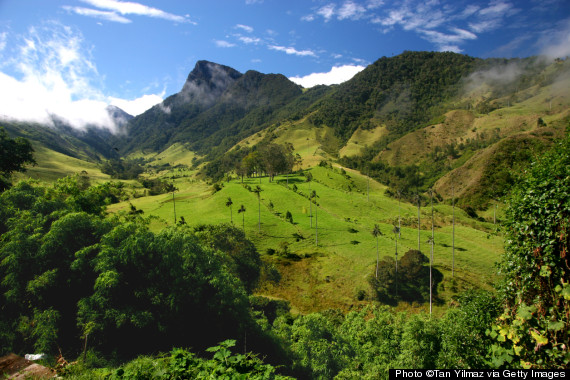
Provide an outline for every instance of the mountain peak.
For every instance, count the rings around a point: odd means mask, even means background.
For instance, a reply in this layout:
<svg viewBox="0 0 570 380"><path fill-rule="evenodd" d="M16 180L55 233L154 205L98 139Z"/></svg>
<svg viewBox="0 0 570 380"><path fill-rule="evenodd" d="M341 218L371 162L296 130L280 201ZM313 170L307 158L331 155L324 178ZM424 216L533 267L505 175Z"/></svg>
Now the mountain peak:
<svg viewBox="0 0 570 380"><path fill-rule="evenodd" d="M242 74L236 70L230 67L205 60L201 60L197 61L195 66L188 76L187 82L206 81L207 82L214 81L220 77L229 77L235 80L239 78Z"/></svg>
<svg viewBox="0 0 570 380"><path fill-rule="evenodd" d="M213 104L229 86L243 75L233 68L204 60L200 60L196 64L194 68L190 73L182 89L179 94L183 102L194 102L207 106Z"/></svg>

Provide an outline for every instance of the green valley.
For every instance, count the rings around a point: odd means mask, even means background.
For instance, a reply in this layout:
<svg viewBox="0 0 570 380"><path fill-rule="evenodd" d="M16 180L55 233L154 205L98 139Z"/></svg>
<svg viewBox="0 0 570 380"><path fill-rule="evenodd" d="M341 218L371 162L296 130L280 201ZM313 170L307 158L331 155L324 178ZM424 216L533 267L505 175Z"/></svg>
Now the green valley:
<svg viewBox="0 0 570 380"><path fill-rule="evenodd" d="M6 189L0 193L0 267L1 291L0 344L13 351L38 350L78 358L79 364L61 372L73 378L137 378L146 372L165 378L199 378L206 373L269 379L285 376L320 379L387 378L389 368L562 368L569 364L568 179L570 111L570 60L535 57L520 59L479 59L456 53L406 52L392 58L381 58L344 84L303 89L281 75L239 71L212 62L198 61L179 93L124 123L115 134L95 128L75 130L62 124L52 127L6 121L1 159L26 165L27 171L5 169ZM35 162L9 154L12 142L30 140Z"/></svg>

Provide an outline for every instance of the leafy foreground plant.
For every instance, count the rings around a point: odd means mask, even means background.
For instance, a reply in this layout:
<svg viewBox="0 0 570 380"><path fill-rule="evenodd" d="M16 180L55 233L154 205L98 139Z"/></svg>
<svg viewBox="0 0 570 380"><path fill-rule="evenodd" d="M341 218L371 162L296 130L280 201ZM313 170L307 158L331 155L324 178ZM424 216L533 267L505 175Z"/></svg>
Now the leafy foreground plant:
<svg viewBox="0 0 570 380"><path fill-rule="evenodd" d="M499 270L506 276L501 290L503 294L505 306L503 314L488 333L498 341L493 347L493 366L521 366L527 368L568 368L570 361L569 341L570 335L570 265L570 135L532 166L513 191L506 217L505 227L506 251Z"/></svg>
<svg viewBox="0 0 570 380"><path fill-rule="evenodd" d="M268 364L264 364L262 360L250 353L244 354L234 354L231 350L236 344L236 340L226 340L215 346L209 348L205 351L213 353L213 357L209 360L199 357L187 350L178 348L171 351L170 356L157 358L142 356L114 370L104 369L86 370L80 367L69 367L64 374L66 378L77 379L103 378L110 379L136 379L140 380L147 379L170 379L174 380L183 379L223 379L232 380L245 379L268 380L283 380L292 378L276 374L276 368Z"/></svg>

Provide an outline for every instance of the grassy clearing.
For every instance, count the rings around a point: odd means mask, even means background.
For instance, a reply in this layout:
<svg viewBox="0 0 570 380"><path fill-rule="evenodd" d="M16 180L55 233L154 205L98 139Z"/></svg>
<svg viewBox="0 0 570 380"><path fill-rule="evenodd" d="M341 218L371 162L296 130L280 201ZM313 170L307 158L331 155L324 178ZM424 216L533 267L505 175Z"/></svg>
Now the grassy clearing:
<svg viewBox="0 0 570 380"><path fill-rule="evenodd" d="M397 200L384 197L384 186L357 173L316 166L310 170L315 181L307 183L304 176L291 175L287 187L287 176L277 176L272 184L265 178L246 178L243 185L239 179L226 182L221 190L215 193L206 183L186 178L175 179L175 184L180 190L175 193L174 202L171 194L134 199L130 202L147 214L162 218L150 224L154 230L174 223L174 210L190 224L233 222L239 228L244 224L246 235L251 239L267 261L276 263L282 275L282 281L277 285L266 283L259 289L258 293L291 301L295 311L303 313L331 308L350 309L366 303L355 298L358 290L369 291L367 279L374 269L376 261L376 242L371 233L374 224L378 224L383 234L379 239L380 256L394 255L395 247L393 228L401 214L402 232L398 244L399 254L418 247L417 208L413 205L402 202L399 210ZM446 276L440 291L442 302L436 307L443 309L453 293L469 287L489 288L494 279L494 264L502 251L502 239L491 233L493 225L472 220L463 212L456 208L455 267L455 280L451 283L452 249L451 206L437 205L434 210L435 220L435 266ZM428 252L427 239L431 236L430 207L425 205L421 210L420 246L423 251ZM279 254L266 255L269 248L281 252L286 244L292 256L286 258ZM260 202L244 185L254 188L259 185L262 189ZM318 194L318 206L310 205L308 196L313 189ZM129 203L110 206L109 211L127 210ZM402 304L400 308L424 308L428 306ZM284 220L287 210L292 214L293 224ZM229 196L233 202L232 210L224 205ZM242 204L247 210L242 214L236 213ZM261 218L261 231L257 230L259 214ZM315 227L318 223L318 246Z"/></svg>
<svg viewBox="0 0 570 380"><path fill-rule="evenodd" d="M26 173L19 173L14 176L16 180L31 178L51 182L63 177L86 171L93 182L101 182L110 180L110 176L101 172L97 164L90 162L74 158L57 152L47 148L42 145L34 144L34 155L37 165L28 167Z"/></svg>
<svg viewBox="0 0 570 380"><path fill-rule="evenodd" d="M339 156L354 156L359 155L364 147L373 145L377 141L379 140L388 133L388 131L385 126L379 126L369 130L364 130L359 127L353 134L344 147L340 151Z"/></svg>

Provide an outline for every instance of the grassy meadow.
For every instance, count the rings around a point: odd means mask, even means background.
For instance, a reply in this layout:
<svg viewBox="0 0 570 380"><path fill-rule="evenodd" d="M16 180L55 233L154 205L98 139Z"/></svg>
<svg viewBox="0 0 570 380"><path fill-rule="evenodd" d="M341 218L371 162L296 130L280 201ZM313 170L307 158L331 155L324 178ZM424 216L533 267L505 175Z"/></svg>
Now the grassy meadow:
<svg viewBox="0 0 570 380"><path fill-rule="evenodd" d="M267 177L257 178L236 178L224 183L222 189L214 193L213 187L192 177L175 176L174 183L179 190L174 193L143 197L109 206L109 212L127 211L131 204L144 211L144 215L157 216L150 225L155 231L174 224L174 212L178 221L182 215L189 225L209 223L234 223L237 227L244 228L247 237L252 240L266 261L275 264L283 277L278 284L267 282L261 285L257 293L272 297L289 300L294 311L302 313L333 308L349 310L369 302L357 300L357 292L362 289L370 295L367 278L373 274L376 263L376 240L371 234L374 224L378 224L382 233L378 240L380 257L394 256L396 248L395 235L392 231L400 216L402 230L397 242L400 258L408 249L418 249L417 206L384 196L384 186L353 171L317 166L310 169L314 180L309 183L304 175L277 176L272 183ZM455 248L455 273L452 279L452 206L437 203L434 207L435 234L434 265L445 276L438 289L439 295L435 310L443 311L454 293L470 287L490 288L495 278L494 264L502 253L502 238L493 232L492 217L490 223L473 220L456 207ZM431 206L424 204L421 208L420 246L422 251L429 254L428 239L431 235ZM312 190L316 191L318 207L310 204L308 196ZM427 309L427 305L400 304L399 308ZM247 187L253 189L258 185L262 189L260 200ZM284 218L287 212L291 212L293 224ZM246 208L245 214L236 212L242 204ZM228 198L234 203L230 208L225 205Z"/></svg>

